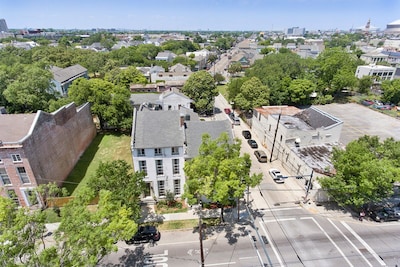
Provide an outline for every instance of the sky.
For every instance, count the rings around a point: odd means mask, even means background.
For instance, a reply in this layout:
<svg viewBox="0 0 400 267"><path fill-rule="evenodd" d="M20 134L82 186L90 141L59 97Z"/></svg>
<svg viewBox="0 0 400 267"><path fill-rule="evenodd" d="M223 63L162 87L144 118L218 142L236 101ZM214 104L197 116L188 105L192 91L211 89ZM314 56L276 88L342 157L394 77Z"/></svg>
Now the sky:
<svg viewBox="0 0 400 267"><path fill-rule="evenodd" d="M370 18L372 26L384 30L387 24L400 19L400 0L195 0L116 0L110 1L100 0L0 0L0 17L6 20L9 29L91 29L95 28L112 29L187 31L207 30L214 31L220 30L229 31L259 31L282 30L292 27L306 28L306 30L347 30L364 27Z"/></svg>

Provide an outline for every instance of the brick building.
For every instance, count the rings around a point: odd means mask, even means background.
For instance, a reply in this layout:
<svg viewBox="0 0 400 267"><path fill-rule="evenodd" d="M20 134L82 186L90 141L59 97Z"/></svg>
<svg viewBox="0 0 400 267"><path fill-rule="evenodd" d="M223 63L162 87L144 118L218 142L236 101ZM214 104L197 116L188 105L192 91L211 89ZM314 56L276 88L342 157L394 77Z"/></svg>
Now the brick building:
<svg viewBox="0 0 400 267"><path fill-rule="evenodd" d="M0 114L0 159L0 185L3 189L0 193L3 196L12 198L20 206L30 206L29 196L37 185L55 181L60 184L65 180L74 167L80 157L96 135L96 131L88 102L78 108L74 103L71 103L52 113L48 113L41 111L31 114Z"/></svg>

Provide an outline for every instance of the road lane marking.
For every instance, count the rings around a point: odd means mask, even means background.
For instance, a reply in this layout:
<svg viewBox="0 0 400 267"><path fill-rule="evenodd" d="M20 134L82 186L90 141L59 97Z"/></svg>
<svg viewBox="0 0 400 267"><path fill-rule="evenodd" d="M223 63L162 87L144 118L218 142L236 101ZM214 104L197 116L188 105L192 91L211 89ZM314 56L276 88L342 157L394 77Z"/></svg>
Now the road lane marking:
<svg viewBox="0 0 400 267"><path fill-rule="evenodd" d="M236 264L236 262L227 262L223 263L219 263L209 264L205 264L205 266L214 266L225 265L229 265Z"/></svg>
<svg viewBox="0 0 400 267"><path fill-rule="evenodd" d="M262 259L260 254L259 253L259 252L254 243L255 243L251 236L249 234L248 236L250 240L251 245L252 244L253 249L255 249L257 254L257 256L260 262L261 262L261 266L264 266L264 263Z"/></svg>
<svg viewBox="0 0 400 267"><path fill-rule="evenodd" d="M280 266L284 267L286 265L284 265L280 256L278 253L278 252L274 244L274 243L268 234L263 225L263 221L260 221L260 226L265 235L267 239L271 241L271 242L268 243L270 244L272 249L275 254L280 265Z"/></svg>
<svg viewBox="0 0 400 267"><path fill-rule="evenodd" d="M328 239L335 247L346 261L349 265L349 266L353 266L352 264L342 251L332 239L328 234L321 226L316 220L315 218L311 218L313 221L324 234Z"/></svg>
<svg viewBox="0 0 400 267"><path fill-rule="evenodd" d="M341 222L347 230L351 232L352 233L354 237L356 237L359 241L371 254L380 264L382 266L386 266L385 262L381 259L377 253L363 240L351 227L344 222Z"/></svg>
<svg viewBox="0 0 400 267"><path fill-rule="evenodd" d="M300 207L289 207L285 208L274 208L266 209L264 210L277 211L290 210L303 209ZM262 211L264 211L263 209Z"/></svg>
<svg viewBox="0 0 400 267"><path fill-rule="evenodd" d="M277 222L288 221L293 221L297 219L295 218L284 218L282 219L265 220L261 220L265 223Z"/></svg>
<svg viewBox="0 0 400 267"><path fill-rule="evenodd" d="M257 258L258 257L250 256L248 257L239 257L239 260L244 260Z"/></svg>
<svg viewBox="0 0 400 267"><path fill-rule="evenodd" d="M327 220L331 223L338 232L349 242L352 246L360 255L366 262L370 267L373 267L373 265L372 265L355 245L335 224L331 221L332 220L328 218Z"/></svg>

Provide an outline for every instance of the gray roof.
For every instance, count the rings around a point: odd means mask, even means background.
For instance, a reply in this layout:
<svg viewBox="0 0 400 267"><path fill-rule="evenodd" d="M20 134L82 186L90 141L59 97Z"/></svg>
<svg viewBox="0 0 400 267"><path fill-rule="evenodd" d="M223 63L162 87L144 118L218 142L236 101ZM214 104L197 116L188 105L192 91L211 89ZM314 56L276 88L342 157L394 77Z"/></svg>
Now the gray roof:
<svg viewBox="0 0 400 267"><path fill-rule="evenodd" d="M301 112L294 115L294 117L296 117L300 119L309 125L314 129L320 128L322 127L326 128L332 126L336 124L340 124L343 122L342 121L325 112L322 111L314 107L309 107L311 108L306 109Z"/></svg>
<svg viewBox="0 0 400 267"><path fill-rule="evenodd" d="M29 114L0 114L0 129L2 129L0 132L0 140L5 143L8 142L18 142L22 139L27 136L32 126L35 119L37 113L33 113Z"/></svg>
<svg viewBox="0 0 400 267"><path fill-rule="evenodd" d="M140 105L144 103L154 103L159 102L160 93L140 93L138 94L131 94L130 99L131 104L134 105Z"/></svg>
<svg viewBox="0 0 400 267"><path fill-rule="evenodd" d="M145 110L136 112L136 117L134 118L133 141L134 139L133 148L155 148L174 147L183 146L184 142L184 129L180 125L180 118L181 112L177 110L163 111L154 111Z"/></svg>
<svg viewBox="0 0 400 267"><path fill-rule="evenodd" d="M62 83L71 79L77 76L81 75L87 71L87 69L78 64L72 66L62 69L61 69L57 67L53 67L51 70L52 74L53 72L53 77L55 81Z"/></svg>
<svg viewBox="0 0 400 267"><path fill-rule="evenodd" d="M223 120L221 121L187 121L186 123L187 127L186 131L187 145L187 158L193 158L197 156L199 152L199 148L202 142L202 135L206 133L210 135L211 139L215 139L219 137L222 132L226 132L231 140L233 140L232 130L232 126L230 120Z"/></svg>

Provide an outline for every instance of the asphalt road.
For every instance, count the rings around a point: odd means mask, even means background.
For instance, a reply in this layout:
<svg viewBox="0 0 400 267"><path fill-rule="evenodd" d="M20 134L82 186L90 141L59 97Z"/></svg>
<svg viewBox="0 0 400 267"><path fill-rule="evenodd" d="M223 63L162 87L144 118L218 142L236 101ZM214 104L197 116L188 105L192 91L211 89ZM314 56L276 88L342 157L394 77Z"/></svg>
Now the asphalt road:
<svg viewBox="0 0 400 267"><path fill-rule="evenodd" d="M278 161L259 163L254 156L253 151L241 135L241 131L250 128L242 122L240 126L232 126L234 135L242 140L241 152L250 154L253 161L251 172L262 173L264 178L260 186L250 189L249 201L247 205L249 213L242 203L239 224L228 225L224 228L205 229L206 237L203 242L205 259L205 266L308 266L351 266L358 267L371 266L400 266L400 222L376 223L366 218L362 223L346 211L304 202L305 191L304 181L291 178L286 179L284 184L276 184L268 174L268 168L279 168L285 175L289 175ZM199 233L195 230L184 230L180 231L164 231L160 241L155 244L132 245L128 246L121 241L118 245L120 250L107 256L99 266L200 266ZM335 111L335 105L328 105L323 108L344 121L345 125L350 123L349 117L357 121L357 117L352 117L350 113L359 114L358 106L339 106L339 111ZM219 110L212 119L229 119L222 109L230 106L222 97L217 97L215 104ZM345 133L344 143L359 131L364 134L366 127L362 130L352 129L353 133ZM392 131L385 129L377 129L371 124L371 130L389 134ZM385 124L379 124L381 128L392 121L378 117L373 120L383 120ZM369 117L375 116L362 109L362 113ZM398 127L396 122L392 127ZM268 151L261 147L267 154Z"/></svg>

